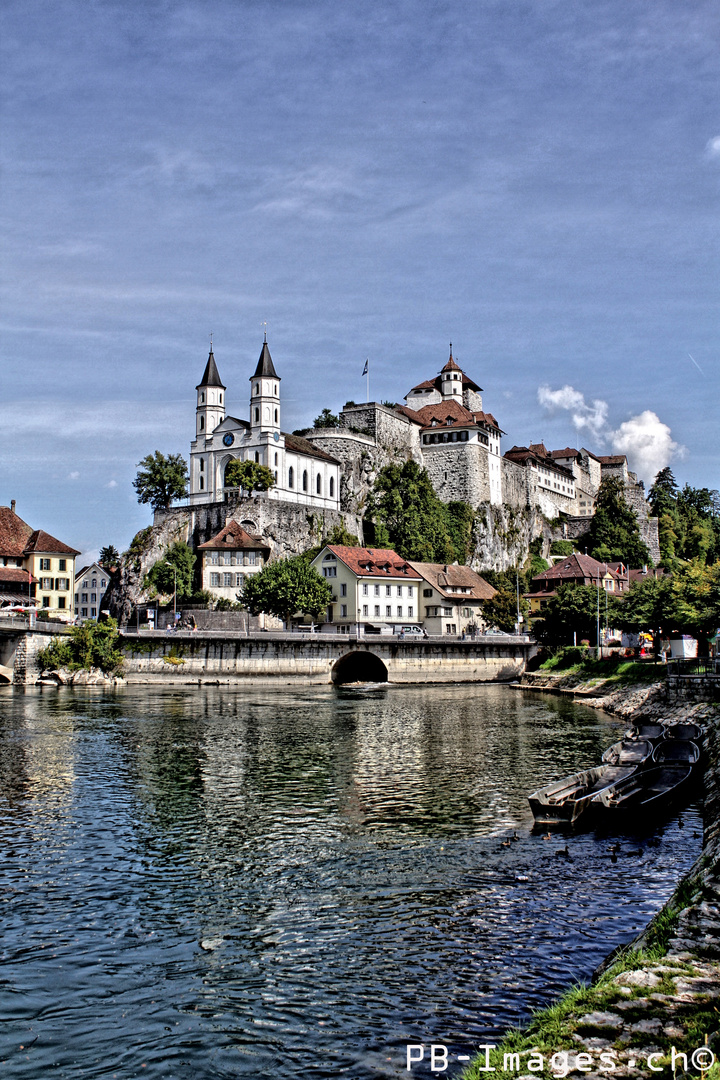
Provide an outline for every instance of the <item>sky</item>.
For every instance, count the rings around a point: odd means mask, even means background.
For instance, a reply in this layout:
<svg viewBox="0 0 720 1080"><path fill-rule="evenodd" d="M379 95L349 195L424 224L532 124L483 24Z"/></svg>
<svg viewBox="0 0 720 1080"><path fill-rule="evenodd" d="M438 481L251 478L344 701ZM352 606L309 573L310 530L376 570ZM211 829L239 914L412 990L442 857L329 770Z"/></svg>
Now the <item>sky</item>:
<svg viewBox="0 0 720 1080"><path fill-rule="evenodd" d="M484 404L504 429L503 450L543 440L548 448L585 445L596 453L626 453L646 485L668 463L681 483L720 487L718 441L718 180L720 176L720 11L715 0L446 0L370 0L358 5L325 0L98 0L4 0L0 14L0 223L1 505L15 498L19 515L91 556L107 543L123 549L152 516L131 488L138 461L155 450L187 456L194 431L195 388L207 360L210 332L231 415L248 417L249 378L260 355L264 326L282 385L283 430L307 427L322 408L365 399L364 361L369 358L371 399L401 401L414 384L439 372L450 351L483 390Z"/></svg>

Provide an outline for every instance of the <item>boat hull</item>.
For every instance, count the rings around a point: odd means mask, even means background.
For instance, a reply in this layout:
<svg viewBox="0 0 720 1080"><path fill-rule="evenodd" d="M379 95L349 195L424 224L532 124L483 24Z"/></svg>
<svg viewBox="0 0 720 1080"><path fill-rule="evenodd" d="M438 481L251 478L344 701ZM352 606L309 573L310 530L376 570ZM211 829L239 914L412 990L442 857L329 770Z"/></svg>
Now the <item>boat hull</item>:
<svg viewBox="0 0 720 1080"><path fill-rule="evenodd" d="M528 799L536 824L543 825L574 825L586 812L595 796L602 791L624 779L629 778L636 770L636 766L620 767L602 765L597 767L579 772L529 794Z"/></svg>
<svg viewBox="0 0 720 1080"><path fill-rule="evenodd" d="M593 797L593 811L613 819L631 816L635 819L661 813L671 807L687 793L693 773L693 765L688 763L673 763L639 771L634 775L623 779Z"/></svg>

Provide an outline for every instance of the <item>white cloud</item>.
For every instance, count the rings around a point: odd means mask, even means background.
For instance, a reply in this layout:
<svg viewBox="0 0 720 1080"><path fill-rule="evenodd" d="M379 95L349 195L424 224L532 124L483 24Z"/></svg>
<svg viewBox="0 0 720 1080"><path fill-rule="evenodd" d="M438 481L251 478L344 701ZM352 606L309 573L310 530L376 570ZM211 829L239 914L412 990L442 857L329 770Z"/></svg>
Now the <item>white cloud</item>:
<svg viewBox="0 0 720 1080"><path fill-rule="evenodd" d="M706 153L709 158L720 158L720 136L716 136L711 138L706 145Z"/></svg>
<svg viewBox="0 0 720 1080"><path fill-rule="evenodd" d="M76 470L69 473L68 479L74 481L79 479L80 477L80 472Z"/></svg>
<svg viewBox="0 0 720 1080"><path fill-rule="evenodd" d="M107 485L106 484L107 488L112 489L117 487L117 481L113 480L111 480Z"/></svg>
<svg viewBox="0 0 720 1080"><path fill-rule="evenodd" d="M558 390L552 390L546 385L541 386L538 391L538 399L540 404L550 411L563 409L571 412L573 424L578 431L586 429L597 438L603 439L607 423L608 404L600 399L595 399L589 405L585 400L584 395L567 384Z"/></svg>
<svg viewBox="0 0 720 1080"><path fill-rule="evenodd" d="M622 423L618 429L608 434L614 451L626 455L631 469L647 482L651 483L658 472L669 464L673 458L684 455L687 450L672 439L670 427L659 419L656 413L650 410L646 410Z"/></svg>

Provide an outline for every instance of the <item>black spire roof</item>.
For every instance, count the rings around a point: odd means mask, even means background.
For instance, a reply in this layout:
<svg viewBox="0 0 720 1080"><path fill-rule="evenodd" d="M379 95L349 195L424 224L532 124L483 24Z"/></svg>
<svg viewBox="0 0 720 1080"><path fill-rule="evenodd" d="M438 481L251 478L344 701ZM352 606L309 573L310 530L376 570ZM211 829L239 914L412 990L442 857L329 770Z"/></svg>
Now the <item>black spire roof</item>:
<svg viewBox="0 0 720 1080"><path fill-rule="evenodd" d="M195 389L206 386L218 387L224 390L225 386L221 382L215 361L213 352L211 348L205 370L201 382Z"/></svg>
<svg viewBox="0 0 720 1080"><path fill-rule="evenodd" d="M265 339L258 362L257 367L252 378L264 376L279 379L275 370L266 339Z"/></svg>

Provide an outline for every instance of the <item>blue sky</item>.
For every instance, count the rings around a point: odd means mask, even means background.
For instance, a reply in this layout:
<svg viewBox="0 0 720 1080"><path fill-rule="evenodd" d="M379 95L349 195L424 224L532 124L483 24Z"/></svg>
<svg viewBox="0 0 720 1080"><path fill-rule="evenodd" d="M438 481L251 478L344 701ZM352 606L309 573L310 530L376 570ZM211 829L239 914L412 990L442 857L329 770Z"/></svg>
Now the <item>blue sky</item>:
<svg viewBox="0 0 720 1080"><path fill-rule="evenodd" d="M543 439L549 447L584 444L599 453L626 451L647 483L669 461L682 482L718 487L718 178L720 174L720 14L714 2L459 0L441 3L406 0L342 4L313 0L87 2L4 0L1 16L2 140L0 346L2 353L3 436L0 442L0 504L15 498L20 515L88 553L109 542L122 549L151 518L130 487L138 460L155 449L186 454L194 429L194 388L205 366L210 331L231 414L247 416L248 380L260 350L264 321L282 385L284 429L308 425L321 408L364 398L362 365L370 357L372 398L401 400L413 384L438 372L452 342L457 360L484 389L484 402L507 433L502 448Z"/></svg>

